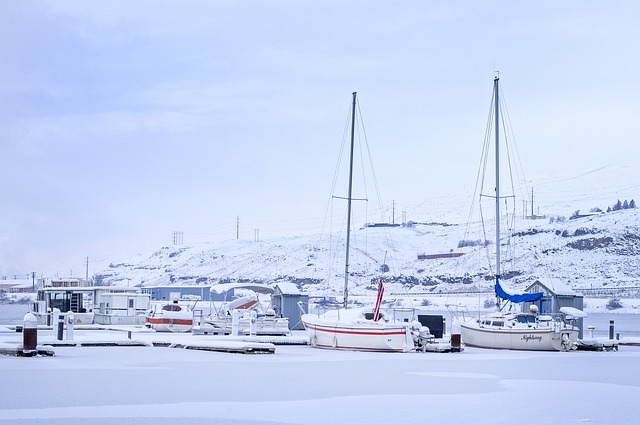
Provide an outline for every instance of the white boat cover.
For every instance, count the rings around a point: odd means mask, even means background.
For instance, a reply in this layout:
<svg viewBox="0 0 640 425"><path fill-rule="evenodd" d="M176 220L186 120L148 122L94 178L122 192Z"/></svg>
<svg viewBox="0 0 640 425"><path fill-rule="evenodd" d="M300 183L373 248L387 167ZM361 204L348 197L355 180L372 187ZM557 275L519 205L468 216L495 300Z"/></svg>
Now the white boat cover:
<svg viewBox="0 0 640 425"><path fill-rule="evenodd" d="M213 285L210 289L211 293L221 294L226 292L232 289L246 289L251 290L257 293L264 294L272 294L274 291L273 287L268 285L251 283L227 283L225 284L221 284Z"/></svg>

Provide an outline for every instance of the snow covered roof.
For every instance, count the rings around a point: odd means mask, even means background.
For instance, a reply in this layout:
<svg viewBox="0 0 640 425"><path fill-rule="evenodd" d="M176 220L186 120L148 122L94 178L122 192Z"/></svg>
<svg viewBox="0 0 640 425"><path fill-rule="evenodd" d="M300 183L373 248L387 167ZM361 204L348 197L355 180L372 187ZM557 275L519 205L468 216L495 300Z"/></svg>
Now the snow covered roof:
<svg viewBox="0 0 640 425"><path fill-rule="evenodd" d="M273 285L278 288L282 294L289 295L296 295L300 294L300 292L298 288L294 283L290 282L279 282Z"/></svg>
<svg viewBox="0 0 640 425"><path fill-rule="evenodd" d="M563 281L556 278L540 278L542 279L537 279L525 290L529 292L532 291L536 292L540 292L540 291L549 293L553 295L578 295L571 287L570 285Z"/></svg>

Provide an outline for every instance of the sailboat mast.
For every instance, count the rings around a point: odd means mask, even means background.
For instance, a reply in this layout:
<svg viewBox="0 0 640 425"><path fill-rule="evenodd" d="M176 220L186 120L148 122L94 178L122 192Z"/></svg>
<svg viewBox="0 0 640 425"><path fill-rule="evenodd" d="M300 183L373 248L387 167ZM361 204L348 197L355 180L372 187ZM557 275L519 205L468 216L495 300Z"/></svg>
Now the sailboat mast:
<svg viewBox="0 0 640 425"><path fill-rule="evenodd" d="M351 221L352 199L353 166L354 160L354 140L355 130L356 108L356 96L357 92L353 92L352 111L351 136L350 153L349 183L348 190L348 195L347 202L348 200L347 223L346 245L345 262L345 273L344 296L343 298L344 308L347 308L348 300L348 290L349 268L350 233Z"/></svg>
<svg viewBox="0 0 640 425"><path fill-rule="evenodd" d="M499 91L498 86L499 78L497 75L494 79L495 119L495 163L496 167L495 171L496 197L495 196L496 220L496 283L499 281L501 272L500 265L500 178L499 155Z"/></svg>

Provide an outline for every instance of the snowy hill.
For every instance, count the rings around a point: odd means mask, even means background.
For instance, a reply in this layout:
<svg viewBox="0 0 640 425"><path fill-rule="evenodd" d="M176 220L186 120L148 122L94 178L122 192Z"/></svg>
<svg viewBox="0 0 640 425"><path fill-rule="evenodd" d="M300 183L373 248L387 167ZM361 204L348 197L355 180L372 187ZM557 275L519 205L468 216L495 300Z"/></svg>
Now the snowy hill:
<svg viewBox="0 0 640 425"><path fill-rule="evenodd" d="M164 247L145 259L134 263L113 264L95 276L100 284L148 286L179 284L210 284L233 281L274 282L290 280L309 293L341 293L344 283L344 239L336 234L289 237L260 241L233 240L189 246ZM557 216L537 220L516 218L514 228L502 242L504 278L512 288L523 288L536 279L554 278L565 282L575 289L632 286L638 286L640 245L640 223L637 209L625 209L572 219ZM491 289L496 245L458 247L462 240L491 240L491 237L469 238L470 228L483 229L476 224L441 223L417 223L396 227L359 227L352 232L352 251L350 267L350 289L356 293L375 288L375 283L382 275L389 291L422 292L443 292ZM463 254L458 257L449 257L451 253ZM419 259L420 254L426 254L427 259Z"/></svg>

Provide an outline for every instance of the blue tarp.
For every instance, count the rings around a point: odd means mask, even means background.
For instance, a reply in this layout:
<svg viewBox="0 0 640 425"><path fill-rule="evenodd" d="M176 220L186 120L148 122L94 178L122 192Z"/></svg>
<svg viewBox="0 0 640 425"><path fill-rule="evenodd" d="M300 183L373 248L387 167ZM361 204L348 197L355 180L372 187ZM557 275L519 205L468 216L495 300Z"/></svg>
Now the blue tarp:
<svg viewBox="0 0 640 425"><path fill-rule="evenodd" d="M508 300L514 303L531 302L537 301L542 298L544 292L533 293L515 294L511 294L505 291L501 286L498 277L496 277L495 292L500 298Z"/></svg>

